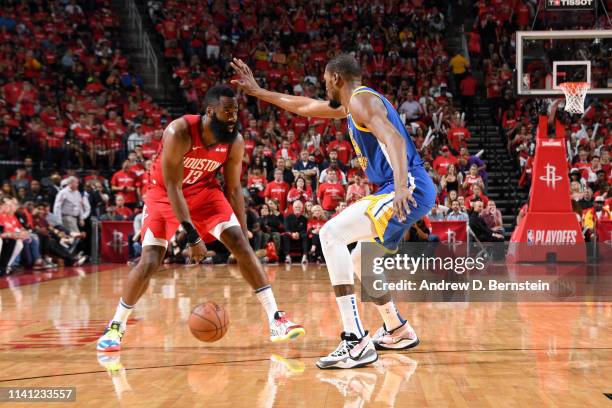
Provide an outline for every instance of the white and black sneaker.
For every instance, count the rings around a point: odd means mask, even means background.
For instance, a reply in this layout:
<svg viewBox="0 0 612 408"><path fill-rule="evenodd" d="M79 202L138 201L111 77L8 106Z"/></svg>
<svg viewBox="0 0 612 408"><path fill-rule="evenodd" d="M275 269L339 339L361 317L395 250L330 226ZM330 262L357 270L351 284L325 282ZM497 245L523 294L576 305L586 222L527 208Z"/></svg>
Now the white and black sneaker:
<svg viewBox="0 0 612 408"><path fill-rule="evenodd" d="M328 355L319 359L316 364L319 369L327 369L338 368L342 369L363 367L377 361L378 357L373 343L367 331L362 338L358 338L355 334L343 332L341 335L341 342L335 351Z"/></svg>
<svg viewBox="0 0 612 408"><path fill-rule="evenodd" d="M414 330L408 322L404 322L401 326L389 332L384 325L378 329L372 338L376 350L401 350L413 348L419 344L419 340Z"/></svg>

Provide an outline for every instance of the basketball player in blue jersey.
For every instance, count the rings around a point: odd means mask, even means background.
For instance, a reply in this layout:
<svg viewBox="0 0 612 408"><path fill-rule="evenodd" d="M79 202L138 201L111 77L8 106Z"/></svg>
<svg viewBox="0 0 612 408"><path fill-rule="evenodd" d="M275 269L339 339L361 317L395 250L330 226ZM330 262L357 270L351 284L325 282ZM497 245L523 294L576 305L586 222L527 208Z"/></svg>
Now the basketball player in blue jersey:
<svg viewBox="0 0 612 408"><path fill-rule="evenodd" d="M371 338L364 329L359 316L354 289L354 273L361 277L361 242L374 240L391 252L396 251L405 231L431 210L435 200L435 188L397 111L383 95L361 84L361 68L356 59L349 54L341 54L328 62L324 75L328 101L324 101L272 92L262 89L256 82L248 66L235 58L232 65L238 76L232 82L248 94L301 116L329 118L347 118L350 138L360 164L370 181L379 187L377 193L354 203L324 225L319 234L328 269L343 323L340 345L331 354L318 360L317 365L320 369L362 367L378 360L376 349L406 349L416 346L419 340L410 324L401 317L389 294L374 301L385 323ZM357 242L351 254L346 245Z"/></svg>

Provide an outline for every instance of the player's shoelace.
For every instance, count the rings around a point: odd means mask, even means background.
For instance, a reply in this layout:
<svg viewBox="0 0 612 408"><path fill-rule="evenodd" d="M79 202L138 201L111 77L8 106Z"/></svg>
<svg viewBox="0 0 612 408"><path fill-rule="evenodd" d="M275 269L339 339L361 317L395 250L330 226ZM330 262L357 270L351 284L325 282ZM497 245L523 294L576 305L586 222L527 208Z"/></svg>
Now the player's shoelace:
<svg viewBox="0 0 612 408"><path fill-rule="evenodd" d="M280 324L285 324L289 323L289 322L286 316L285 312L281 311L277 311L274 316L274 320Z"/></svg>
<svg viewBox="0 0 612 408"><path fill-rule="evenodd" d="M343 332L341 335L341 342L335 351L331 353L331 357L339 357L348 354L350 355L350 351L360 342L360 338L358 340L354 334L350 334Z"/></svg>
<svg viewBox="0 0 612 408"><path fill-rule="evenodd" d="M375 336L377 339L381 339L382 337L391 335L391 333L387 330L386 329L384 325L383 326L379 328L375 334Z"/></svg>
<svg viewBox="0 0 612 408"><path fill-rule="evenodd" d="M110 339L115 340L118 342L120 341L123 335L121 331L121 324L118 322L112 322L110 326L105 330L104 335L106 337Z"/></svg>

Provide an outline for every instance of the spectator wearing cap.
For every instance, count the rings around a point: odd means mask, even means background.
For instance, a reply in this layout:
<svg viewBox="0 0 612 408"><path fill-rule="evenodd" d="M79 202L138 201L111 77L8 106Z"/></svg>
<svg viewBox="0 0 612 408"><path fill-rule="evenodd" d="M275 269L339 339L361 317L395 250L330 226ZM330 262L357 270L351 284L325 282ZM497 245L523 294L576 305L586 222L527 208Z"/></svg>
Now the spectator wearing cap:
<svg viewBox="0 0 612 408"><path fill-rule="evenodd" d="M572 168L569 175L570 181L570 187L572 182L577 182L580 186L580 190L582 190L586 189L587 185L586 186L586 181L582 176L582 175L581 171L577 168Z"/></svg>
<svg viewBox="0 0 612 408"><path fill-rule="evenodd" d="M66 179L62 183L62 188L55 198L53 212L57 219L61 219L62 226L71 233L80 233L79 226L83 227L85 224L85 219L89 217L90 213L90 202L82 196L78 189L79 183L79 178L71 176Z"/></svg>
<svg viewBox="0 0 612 408"><path fill-rule="evenodd" d="M435 158L433 164L433 168L440 176L444 176L449 165L452 164L457 164L457 158L450 153L448 146L444 145L440 150L440 155Z"/></svg>
<svg viewBox="0 0 612 408"><path fill-rule="evenodd" d="M583 211L582 216L582 225L583 229L587 230L586 236L589 237L596 228L596 224L601 221L608 221L612 220L612 215L609 209L605 207L605 198L602 196L597 196L594 201L593 207L587 209Z"/></svg>

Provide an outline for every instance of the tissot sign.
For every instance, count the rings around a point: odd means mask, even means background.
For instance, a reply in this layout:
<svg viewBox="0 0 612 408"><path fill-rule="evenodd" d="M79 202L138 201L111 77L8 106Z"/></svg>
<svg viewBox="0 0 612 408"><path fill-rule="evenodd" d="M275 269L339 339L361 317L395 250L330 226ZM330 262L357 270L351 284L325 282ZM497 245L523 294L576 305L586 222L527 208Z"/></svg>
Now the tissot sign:
<svg viewBox="0 0 612 408"><path fill-rule="evenodd" d="M593 10L596 4L596 0L545 0L546 9L549 10Z"/></svg>

